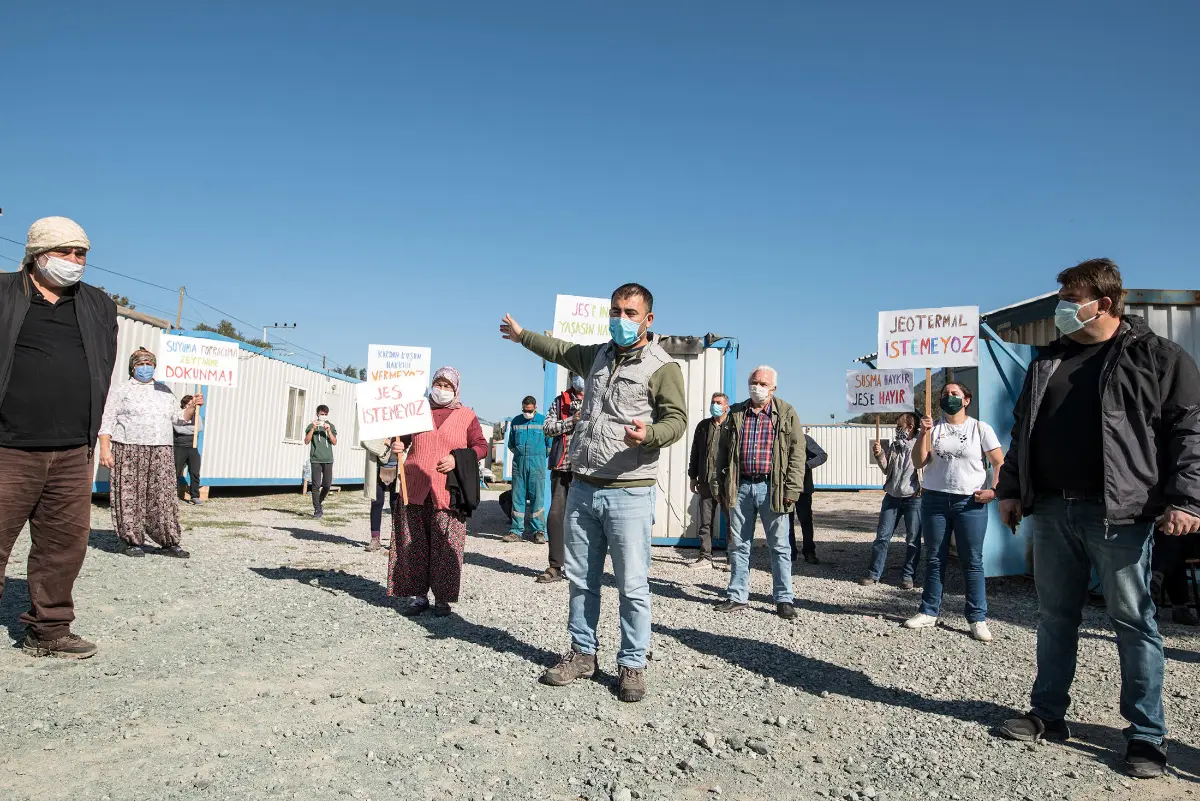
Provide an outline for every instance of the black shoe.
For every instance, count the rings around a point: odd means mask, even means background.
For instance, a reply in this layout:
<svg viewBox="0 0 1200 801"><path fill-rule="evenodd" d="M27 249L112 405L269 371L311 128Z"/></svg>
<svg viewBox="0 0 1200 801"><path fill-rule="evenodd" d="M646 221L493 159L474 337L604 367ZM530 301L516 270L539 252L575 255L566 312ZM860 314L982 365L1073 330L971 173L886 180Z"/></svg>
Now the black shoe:
<svg viewBox="0 0 1200 801"><path fill-rule="evenodd" d="M1007 739L1022 742L1035 743L1042 739L1064 742L1070 739L1070 731L1065 720L1046 721L1031 712L1021 717L1007 720L998 728L998 733Z"/></svg>
<svg viewBox="0 0 1200 801"><path fill-rule="evenodd" d="M1172 608L1172 619L1174 623L1189 626L1200 626L1200 618L1194 610L1185 605L1179 605Z"/></svg>
<svg viewBox="0 0 1200 801"><path fill-rule="evenodd" d="M176 544L175 546L163 547L159 549L159 554L165 556L183 559L187 559L190 558L190 553Z"/></svg>
<svg viewBox="0 0 1200 801"><path fill-rule="evenodd" d="M749 608L749 604L736 602L732 600L726 600L714 606L714 610L721 613L731 613L744 611Z"/></svg>
<svg viewBox="0 0 1200 801"><path fill-rule="evenodd" d="M415 616L420 615L427 611L430 607L428 600L424 599L420 599L416 601L412 601L398 611L403 616Z"/></svg>
<svg viewBox="0 0 1200 801"><path fill-rule="evenodd" d="M808 553L803 555L804 560L806 564L812 565L816 565L820 564L820 560L818 558L815 553Z"/></svg>
<svg viewBox="0 0 1200 801"><path fill-rule="evenodd" d="M131 545L126 547L120 552L124 555L131 557L145 557L145 551L139 546Z"/></svg>
<svg viewBox="0 0 1200 801"><path fill-rule="evenodd" d="M438 601L433 607L432 614L436 617L449 617L452 613L452 606L448 603Z"/></svg>
<svg viewBox="0 0 1200 801"><path fill-rule="evenodd" d="M1133 778L1143 779L1158 778L1167 774L1167 759L1165 746L1158 746L1143 740L1131 740L1128 745L1124 763L1125 773Z"/></svg>
<svg viewBox="0 0 1200 801"><path fill-rule="evenodd" d="M314 519L321 519L323 516L323 509L315 509L313 516Z"/></svg>
<svg viewBox="0 0 1200 801"><path fill-rule="evenodd" d="M878 583L878 580L868 576L859 579L857 583L862 586L872 586Z"/></svg>
<svg viewBox="0 0 1200 801"><path fill-rule="evenodd" d="M791 603L777 603L777 612L778 616L787 621L793 620L797 617L797 613L794 607Z"/></svg>

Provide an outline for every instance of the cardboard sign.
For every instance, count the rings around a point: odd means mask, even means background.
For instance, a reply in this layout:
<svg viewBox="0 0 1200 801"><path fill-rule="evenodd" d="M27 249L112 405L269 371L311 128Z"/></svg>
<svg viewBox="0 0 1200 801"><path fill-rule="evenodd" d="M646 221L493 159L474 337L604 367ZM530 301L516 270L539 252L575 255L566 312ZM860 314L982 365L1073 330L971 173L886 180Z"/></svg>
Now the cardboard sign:
<svg viewBox="0 0 1200 801"><path fill-rule="evenodd" d="M880 369L895 368L932 368L978 366L979 352L979 315L977 306L968 306L879 312L878 335L879 346L878 365Z"/></svg>
<svg viewBox="0 0 1200 801"><path fill-rule="evenodd" d="M161 340L154 379L164 382L205 385L211 387L236 388L239 365L240 348L237 343L199 338L163 334Z"/></svg>
<svg viewBox="0 0 1200 801"><path fill-rule="evenodd" d="M378 381L369 381L356 385L356 413L358 417L359 435L361 440L379 439L434 430L433 421L428 401L425 395L427 378L423 376L408 376Z"/></svg>
<svg viewBox="0 0 1200 801"><path fill-rule="evenodd" d="M553 331L553 337L579 344L605 344L612 338L609 332L609 315L610 299L605 299L566 295L557 295Z"/></svg>
<svg viewBox="0 0 1200 801"><path fill-rule="evenodd" d="M846 372L846 391L847 411L858 414L867 413L910 412L914 411L914 378L911 370L873 370L859 371L851 370Z"/></svg>
<svg viewBox="0 0 1200 801"><path fill-rule="evenodd" d="M378 345L369 345L367 371L367 381L375 381L407 377L421 377L428 388L431 375L431 348L421 347Z"/></svg>

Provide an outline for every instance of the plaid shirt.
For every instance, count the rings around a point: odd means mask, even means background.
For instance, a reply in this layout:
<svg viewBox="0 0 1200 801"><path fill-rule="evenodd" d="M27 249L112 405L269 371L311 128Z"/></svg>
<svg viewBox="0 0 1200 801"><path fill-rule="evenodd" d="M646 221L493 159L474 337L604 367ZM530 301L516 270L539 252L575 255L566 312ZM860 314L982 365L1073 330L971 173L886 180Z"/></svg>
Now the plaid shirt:
<svg viewBox="0 0 1200 801"><path fill-rule="evenodd" d="M770 471L775 434L772 416L773 400L757 413L750 405L746 406L740 442L742 477L767 475Z"/></svg>

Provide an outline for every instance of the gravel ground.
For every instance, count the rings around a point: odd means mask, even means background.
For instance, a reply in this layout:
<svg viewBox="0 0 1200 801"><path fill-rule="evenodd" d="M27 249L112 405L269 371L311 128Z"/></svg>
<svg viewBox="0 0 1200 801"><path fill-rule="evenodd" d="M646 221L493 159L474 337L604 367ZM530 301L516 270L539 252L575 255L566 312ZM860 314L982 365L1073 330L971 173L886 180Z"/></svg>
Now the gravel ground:
<svg viewBox="0 0 1200 801"><path fill-rule="evenodd" d="M543 688L535 679L569 645L565 631L566 584L534 585L546 548L498 541L505 527L493 498L471 522L463 600L453 618L400 618L383 592L386 553L366 553L367 504L356 491L331 496L324 521L313 521L298 494L229 498L182 510L191 561L119 556L107 508L94 508L92 549L76 587L79 633L99 643L99 656L83 662L27 658L15 647L0 656L0 799L590 799L1011 799L1168 799L1198 795L1197 644L1192 631L1164 622L1168 650L1167 695L1174 777L1135 785L1112 769L1123 755L1116 650L1100 609L1086 611L1072 716L1077 739L1067 745L1020 746L995 739L990 728L1014 710L1025 710L1034 664L1036 602L1028 579L990 580L989 603L996 643L981 645L967 636L958 574L950 581L943 627L914 633L898 627L916 608L917 594L895 588L901 545L894 542L885 584L864 588L853 583L864 571L879 495L820 494L815 503L822 565L795 567L797 620L791 625L774 616L762 540L755 547L751 611L732 618L713 613L728 573L687 568L673 549L655 549L653 658L646 701L628 706L615 700L616 594L610 581L604 592L601 677L566 688ZM13 555L0 613L13 642L21 635L15 618L27 605L24 536Z"/></svg>

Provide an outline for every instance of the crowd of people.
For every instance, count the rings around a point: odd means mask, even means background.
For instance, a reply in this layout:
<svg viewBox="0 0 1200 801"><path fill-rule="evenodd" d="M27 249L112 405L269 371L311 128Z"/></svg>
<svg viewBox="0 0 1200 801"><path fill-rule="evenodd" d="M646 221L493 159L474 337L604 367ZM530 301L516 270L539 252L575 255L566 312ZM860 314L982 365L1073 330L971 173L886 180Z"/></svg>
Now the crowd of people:
<svg viewBox="0 0 1200 801"><path fill-rule="evenodd" d="M1028 742L1071 737L1067 719L1082 612L1095 573L1117 638L1128 773L1141 779L1165 774L1164 645L1156 623L1157 602L1169 596L1180 622L1200 623L1186 605L1185 563L1200 529L1200 374L1188 353L1124 312L1121 276L1113 262L1098 258L1059 273L1058 342L1039 350L1027 372L1007 453L992 428L972 414L972 389L953 380L940 390L940 418L901 414L890 442L876 444L873 457L885 476L877 533L861 585L882 580L890 541L902 521L906 536L900 587L913 590L925 555L921 601L904 628L923 629L938 624L952 541L966 580L965 615L975 640L990 642L983 554L990 503L1014 534L1023 529L1032 543L1039 616L1036 674L1028 713L996 724L1002 737ZM163 555L185 559L175 492L186 468L193 502L200 502L199 461L192 445L204 396L176 397L154 378L156 355L139 347L129 360L127 380L111 382L116 354L116 309L108 294L81 281L90 244L82 228L66 218L45 218L32 225L20 271L0 277L0 402L0 593L9 554L23 526L30 524L29 596L23 651L33 656L90 658L98 647L73 633L73 587L88 546L93 455L111 472L111 512L124 555L145 556L147 535ZM543 418L531 396L508 427L514 480L509 541L549 542L548 564L537 583L567 582L567 651L539 680L563 687L598 671L601 582L610 557L619 600L618 698L627 703L644 699L652 622L649 575L660 453L688 433L684 376L654 331L654 295L632 282L612 292L608 343L583 346L531 332L507 314L499 325L502 337L569 371L569 382ZM818 564L812 522L813 471L826 457L777 390L778 371L764 364L750 371L745 401L716 392L690 446L689 479L697 498L698 568L720 567L712 551L721 513L728 519L728 582L715 612L730 616L749 608L750 550L758 522L766 532L775 612L784 620L794 619L792 560ZM435 371L429 392L432 431L364 443L372 552L382 550L384 502L392 509L386 591L404 615L450 615L459 598L468 516L479 500L479 463L489 448L477 417L461 400L461 376L448 365ZM314 515L319 518L330 486L337 432L322 405L304 435L311 454Z"/></svg>

